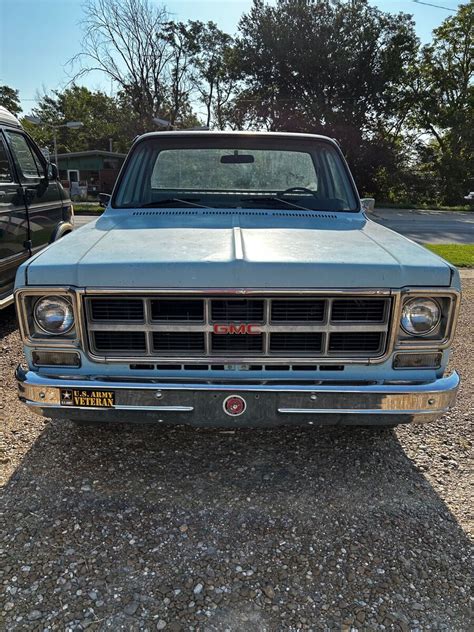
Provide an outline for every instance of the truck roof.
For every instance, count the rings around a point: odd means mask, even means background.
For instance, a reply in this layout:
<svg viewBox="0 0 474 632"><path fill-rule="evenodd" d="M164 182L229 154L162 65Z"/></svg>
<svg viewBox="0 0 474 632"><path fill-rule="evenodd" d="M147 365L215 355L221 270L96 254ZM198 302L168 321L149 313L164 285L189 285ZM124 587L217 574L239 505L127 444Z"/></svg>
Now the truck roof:
<svg viewBox="0 0 474 632"><path fill-rule="evenodd" d="M145 138L180 137L186 136L203 137L207 136L212 137L218 136L227 137L237 136L238 137L267 137L322 140L333 144L338 145L336 140L327 136L307 133L285 132L250 131L246 130L242 131L237 131L231 130L227 131L182 129L182 130L148 132L136 138L136 140L141 140Z"/></svg>
<svg viewBox="0 0 474 632"><path fill-rule="evenodd" d="M12 113L2 106L0 106L0 124L4 124L20 128L21 126L19 121Z"/></svg>

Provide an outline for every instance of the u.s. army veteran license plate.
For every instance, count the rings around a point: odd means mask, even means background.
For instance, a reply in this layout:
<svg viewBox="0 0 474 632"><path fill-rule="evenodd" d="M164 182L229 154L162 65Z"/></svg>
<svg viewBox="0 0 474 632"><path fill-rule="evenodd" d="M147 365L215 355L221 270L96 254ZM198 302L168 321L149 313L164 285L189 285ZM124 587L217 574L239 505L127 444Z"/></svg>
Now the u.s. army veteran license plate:
<svg viewBox="0 0 474 632"><path fill-rule="evenodd" d="M89 389L75 389L61 389L61 405L68 406L99 408L107 408L115 406L115 392L113 391Z"/></svg>

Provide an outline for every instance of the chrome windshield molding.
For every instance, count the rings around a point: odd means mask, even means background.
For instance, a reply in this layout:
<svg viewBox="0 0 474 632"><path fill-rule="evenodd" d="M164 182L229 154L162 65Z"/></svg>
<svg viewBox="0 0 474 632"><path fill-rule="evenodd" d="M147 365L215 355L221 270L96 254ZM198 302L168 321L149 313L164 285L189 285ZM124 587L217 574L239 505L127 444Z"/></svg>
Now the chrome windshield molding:
<svg viewBox="0 0 474 632"><path fill-rule="evenodd" d="M72 349L78 349L81 345L82 339L80 333L82 328L81 321L81 303L79 295L75 288L64 286L54 286L44 287L36 286L29 288L19 288L14 292L16 309L18 318L21 337L24 345L30 347L54 348L58 347ZM36 297L53 296L64 296L68 298L72 305L74 313L74 325L73 330L75 333L74 337L68 337L68 335L51 335L34 333L31 329L29 318L30 316L26 299L30 297Z"/></svg>
<svg viewBox="0 0 474 632"><path fill-rule="evenodd" d="M85 353L94 363L125 363L145 361L150 358L162 364L193 363L199 358L216 364L255 363L277 364L302 361L312 362L317 361L327 364L382 364L393 352L397 329L392 315L400 310L400 291L385 289L338 288L333 290L248 288L218 289L196 288L174 289L144 289L88 288L77 291L82 300L80 324ZM263 336L266 343L263 353L224 354L212 353L210 349L210 334L214 325L210 315L210 300L220 298L262 297L265 303L265 322L258 325L263 334L284 332L322 332L326 347L318 354L302 353L268 354L268 335ZM294 322L283 324L275 324L269 319L271 298L287 297L304 299L325 298L329 304L323 321L317 324L306 324ZM161 296L174 297L203 297L205 309L203 321L197 322L166 323L150 322L150 299ZM116 296L143 298L145 321L121 323L110 321L106 323L94 321L91 317L89 300L96 298ZM387 298L382 322L339 322L329 320L329 307L335 298ZM204 332L205 352L190 354L160 355L152 349L151 338L154 331L167 332ZM99 352L94 348L92 331L125 331L130 332L145 332L146 348L141 354L109 353ZM370 354L330 352L327 347L330 332L382 332L381 351Z"/></svg>
<svg viewBox="0 0 474 632"><path fill-rule="evenodd" d="M398 324L397 331L397 339L395 347L396 350L420 350L431 349L442 350L451 346L453 340L460 308L461 298L461 292L453 288L447 289L439 288L404 288L401 293L401 298L398 313L394 313L394 323ZM421 337L418 339L410 339L407 335L401 328L400 323L404 301L418 297L434 298L439 304L439 300L444 298L449 300L449 311L446 317L446 323L442 338L437 339L427 336Z"/></svg>

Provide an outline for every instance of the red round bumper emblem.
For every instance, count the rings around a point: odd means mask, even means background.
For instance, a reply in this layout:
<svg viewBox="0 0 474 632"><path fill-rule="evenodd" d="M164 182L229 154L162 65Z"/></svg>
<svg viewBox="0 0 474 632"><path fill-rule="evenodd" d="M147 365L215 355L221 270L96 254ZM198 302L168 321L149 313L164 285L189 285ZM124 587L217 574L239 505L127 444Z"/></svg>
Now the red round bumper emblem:
<svg viewBox="0 0 474 632"><path fill-rule="evenodd" d="M232 395L224 399L223 406L225 413L231 416L238 416L244 413L247 405L245 400L241 397L237 395Z"/></svg>

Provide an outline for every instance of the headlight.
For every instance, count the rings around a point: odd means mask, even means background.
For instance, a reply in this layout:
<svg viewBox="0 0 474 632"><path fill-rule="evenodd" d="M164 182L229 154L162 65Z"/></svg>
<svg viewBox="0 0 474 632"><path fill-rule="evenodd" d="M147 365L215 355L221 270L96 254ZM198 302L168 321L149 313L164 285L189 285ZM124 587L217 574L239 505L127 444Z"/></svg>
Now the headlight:
<svg viewBox="0 0 474 632"><path fill-rule="evenodd" d="M51 297L40 298L36 303L34 307L34 320L38 327L47 334L64 334L70 331L74 324L74 316L72 304L65 298L57 296L49 296Z"/></svg>
<svg viewBox="0 0 474 632"><path fill-rule="evenodd" d="M401 319L401 327L407 333L414 336L423 336L428 334L434 330L440 322L441 312L439 305L436 301L426 298L414 298L407 301L403 307Z"/></svg>

